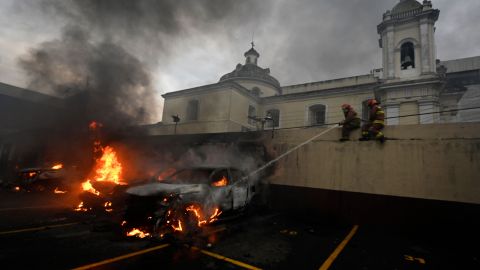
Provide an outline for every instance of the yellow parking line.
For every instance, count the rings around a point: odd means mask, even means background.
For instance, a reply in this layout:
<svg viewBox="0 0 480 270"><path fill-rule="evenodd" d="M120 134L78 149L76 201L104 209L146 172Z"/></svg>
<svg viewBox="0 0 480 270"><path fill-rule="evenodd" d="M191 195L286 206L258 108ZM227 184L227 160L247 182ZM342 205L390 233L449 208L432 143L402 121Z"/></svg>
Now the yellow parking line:
<svg viewBox="0 0 480 270"><path fill-rule="evenodd" d="M6 231L0 232L0 235L2 235L18 233L26 232L43 230L52 228L68 226L74 225L79 223L77 222L72 222L74 223L69 223L53 225L49 225L38 227L23 229L8 231Z"/></svg>
<svg viewBox="0 0 480 270"><path fill-rule="evenodd" d="M202 253L220 260L223 260L228 262L246 269L257 270L261 270L261 268L258 268L239 261L232 259L229 258L212 252L208 251L195 247L191 247L192 249L200 251Z"/></svg>
<svg viewBox="0 0 480 270"><path fill-rule="evenodd" d="M337 247L333 252L322 265L319 269L320 270L326 270L329 268L336 258L341 252L351 239L354 235L358 229L359 226L357 225L356 224L345 238Z"/></svg>
<svg viewBox="0 0 480 270"><path fill-rule="evenodd" d="M168 244L164 244L162 245L161 245L146 249L131 253L120 256L105 260L99 262L76 268L72 269L75 270L79 270L90 269L103 265L112 263L118 261L150 252L168 247L170 245Z"/></svg>

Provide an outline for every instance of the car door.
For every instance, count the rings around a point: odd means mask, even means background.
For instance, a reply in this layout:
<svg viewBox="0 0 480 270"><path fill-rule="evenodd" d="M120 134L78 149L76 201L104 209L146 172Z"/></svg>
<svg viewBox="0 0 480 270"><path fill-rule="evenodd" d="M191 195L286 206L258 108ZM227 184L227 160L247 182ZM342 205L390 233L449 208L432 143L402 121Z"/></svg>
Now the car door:
<svg viewBox="0 0 480 270"><path fill-rule="evenodd" d="M233 206L233 195L231 191L232 187L230 181L231 178L228 169L222 169L215 169L210 176L211 194L210 192L211 199L213 203L220 206L223 211L230 210ZM225 181L222 181L224 177L225 177Z"/></svg>

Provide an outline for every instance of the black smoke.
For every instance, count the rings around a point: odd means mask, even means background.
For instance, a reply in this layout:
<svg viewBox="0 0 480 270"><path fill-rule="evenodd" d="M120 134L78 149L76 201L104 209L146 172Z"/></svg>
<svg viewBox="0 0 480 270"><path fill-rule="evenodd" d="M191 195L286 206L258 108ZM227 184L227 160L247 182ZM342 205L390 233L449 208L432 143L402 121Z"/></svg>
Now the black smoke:
<svg viewBox="0 0 480 270"><path fill-rule="evenodd" d="M256 1L206 0L191 1L183 0L100 0L45 0L28 4L41 9L45 20L49 17L65 22L61 37L34 46L29 53L20 58L19 63L27 75L29 88L69 99L69 107L77 107L71 118L95 119L108 125L148 123L157 122L161 105L158 101L162 89L154 89L153 84L154 72L161 72L176 55L179 42L186 40L194 33L224 33L223 39L235 34L233 29L267 13L266 5Z"/></svg>
<svg viewBox="0 0 480 270"><path fill-rule="evenodd" d="M27 73L30 79L30 87L34 89L43 89L66 100L68 109L76 108L81 110L71 111L71 117L84 123L90 120L95 120L112 126L123 125L129 125L149 121L152 113L155 113L155 97L149 73L141 62L119 45L107 40L97 43L93 42L89 34L81 27L69 25L64 28L60 39L46 42L41 44L19 60L21 66ZM80 124L76 121L70 121L73 125Z"/></svg>

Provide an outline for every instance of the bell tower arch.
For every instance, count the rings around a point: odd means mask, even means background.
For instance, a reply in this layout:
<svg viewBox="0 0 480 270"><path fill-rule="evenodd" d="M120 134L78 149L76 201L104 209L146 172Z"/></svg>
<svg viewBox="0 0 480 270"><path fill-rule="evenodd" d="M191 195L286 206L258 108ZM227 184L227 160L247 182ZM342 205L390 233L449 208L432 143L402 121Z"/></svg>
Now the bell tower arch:
<svg viewBox="0 0 480 270"><path fill-rule="evenodd" d="M443 78L437 75L435 38L434 40L435 24L439 17L440 10L432 8L431 1L426 0L421 3L415 0L400 0L391 10L387 10L383 15L383 21L376 27L380 36L379 45L382 50L382 59L383 73L382 84L377 87L375 91L376 96L384 106L386 110L388 125L405 124L420 124L434 123L440 121L438 113L440 106L440 98L443 87ZM409 115L412 117L401 117Z"/></svg>
<svg viewBox="0 0 480 270"><path fill-rule="evenodd" d="M439 9L433 9L431 1L425 1L421 4L415 0L400 0L392 10L388 10L384 13L382 22L378 25L377 30L380 37L379 44L382 49L384 79L388 80L401 79L409 79L426 75L431 75L436 73L436 51L434 35L435 29L435 23L439 18Z"/></svg>

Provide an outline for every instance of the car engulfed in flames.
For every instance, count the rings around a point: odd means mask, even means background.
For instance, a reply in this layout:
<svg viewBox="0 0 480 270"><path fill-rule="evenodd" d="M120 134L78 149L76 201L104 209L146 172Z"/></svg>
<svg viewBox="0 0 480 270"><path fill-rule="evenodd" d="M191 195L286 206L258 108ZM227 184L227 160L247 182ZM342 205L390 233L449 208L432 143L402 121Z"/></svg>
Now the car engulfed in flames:
<svg viewBox="0 0 480 270"><path fill-rule="evenodd" d="M128 188L126 192L128 196L124 218L122 225L125 235L143 238L148 236L161 238L169 234L185 234L192 235L198 233L206 226L231 213L244 210L255 195L255 186L246 179L244 171L230 166L195 166L176 170L168 169L173 174L165 177L165 172L162 172L147 183Z"/></svg>
<svg viewBox="0 0 480 270"><path fill-rule="evenodd" d="M54 163L49 166L36 167L30 168L25 168L18 171L18 177L16 182L16 186L19 190L21 189L29 191L43 191L48 190L58 194L62 193L66 193L65 189L67 185L65 180L66 172L63 163Z"/></svg>

